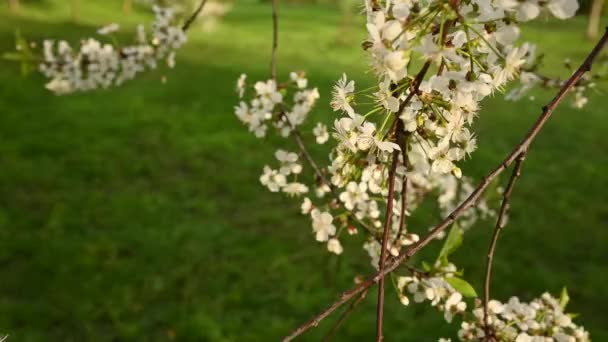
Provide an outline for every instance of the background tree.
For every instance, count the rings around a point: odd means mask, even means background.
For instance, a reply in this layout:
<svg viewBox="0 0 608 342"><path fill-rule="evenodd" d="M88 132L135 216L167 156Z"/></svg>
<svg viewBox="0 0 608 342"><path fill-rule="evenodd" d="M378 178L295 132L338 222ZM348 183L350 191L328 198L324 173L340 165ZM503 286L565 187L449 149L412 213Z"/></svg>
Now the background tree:
<svg viewBox="0 0 608 342"><path fill-rule="evenodd" d="M587 36L589 39L593 39L597 38L599 30L600 19L604 3L604 0L593 0L591 5L589 17L588 22L587 32Z"/></svg>
<svg viewBox="0 0 608 342"><path fill-rule="evenodd" d="M9 8L11 11L16 12L19 8L19 0L8 0L8 4Z"/></svg>

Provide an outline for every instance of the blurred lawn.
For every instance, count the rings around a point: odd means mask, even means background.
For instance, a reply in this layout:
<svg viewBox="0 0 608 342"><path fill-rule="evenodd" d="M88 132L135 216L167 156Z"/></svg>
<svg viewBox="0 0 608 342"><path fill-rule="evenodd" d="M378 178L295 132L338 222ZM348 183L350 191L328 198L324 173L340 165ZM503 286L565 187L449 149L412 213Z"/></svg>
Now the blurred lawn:
<svg viewBox="0 0 608 342"><path fill-rule="evenodd" d="M312 237L308 219L297 215L298 203L264 191L257 178L276 147L295 148L277 139L257 140L242 127L233 114L235 78L244 71L253 79L267 77L270 45L270 7L239 2L214 33L192 32L190 43L180 52L177 69L152 72L121 88L58 98L45 91L40 75L22 79L16 65L0 62L0 331L11 335L9 341L273 341L312 316L352 284L353 276L372 272L359 239L348 241L344 258L331 257ZM597 93L583 111L561 106L534 144L512 206L511 221L498 247L493 294L502 300L515 293L528 300L546 290L556 293L566 285L572 298L571 311L582 314L578 320L590 330L595 341L608 341L608 249L608 195L608 150L605 96ZM370 83L358 45L364 35L360 29L340 29L341 16L331 9L320 7L282 7L279 73L284 76L292 69L308 71L310 83L319 86L322 98L313 118L331 122L335 116L327 106L331 86L344 70L362 86ZM121 1L83 1L79 24L72 23L66 2L49 0L34 6L24 5L18 18L0 9L0 51L12 51L14 30L18 28L29 38L64 37L74 41L117 19ZM500 96L486 101L477 127L481 147L464 172L478 178L499 160L521 137L551 94L538 93L535 101L505 103ZM568 22L538 22L526 30L525 38L535 41L547 52L548 74L568 76L560 63L566 56L578 63L593 44L583 39L584 17ZM436 341L439 336L454 336L458 324L447 326L432 308L416 305L404 309L393 294L389 295L386 334L387 341ZM466 277L480 290L483 262L492 226L488 221L466 235L466 246L456 254L457 263L466 268ZM374 333L375 298L373 294L351 317L335 340L371 340ZM150 17L138 12L118 17L126 30ZM440 218L424 214L413 229L421 233ZM301 340L319 340L329 327L333 317ZM316 156L324 160L327 150L315 150ZM167 84L159 82L162 75L167 75Z"/></svg>

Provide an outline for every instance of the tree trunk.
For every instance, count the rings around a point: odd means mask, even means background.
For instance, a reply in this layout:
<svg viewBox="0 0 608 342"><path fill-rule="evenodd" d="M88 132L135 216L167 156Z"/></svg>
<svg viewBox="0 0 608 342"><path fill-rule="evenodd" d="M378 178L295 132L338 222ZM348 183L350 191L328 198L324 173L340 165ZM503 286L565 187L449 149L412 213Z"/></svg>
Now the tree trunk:
<svg viewBox="0 0 608 342"><path fill-rule="evenodd" d="M128 14L130 13L132 5L132 0L123 0L123 4L122 7L123 13Z"/></svg>
<svg viewBox="0 0 608 342"><path fill-rule="evenodd" d="M19 0L8 0L8 5L11 12L17 12L19 8Z"/></svg>
<svg viewBox="0 0 608 342"><path fill-rule="evenodd" d="M587 37L590 39L594 39L597 37L599 29L600 19L602 11L604 0L593 0L591 8L588 22L587 33Z"/></svg>
<svg viewBox="0 0 608 342"><path fill-rule="evenodd" d="M72 19L74 22L78 22L79 21L80 13L80 1L78 0L71 0L70 2L70 6Z"/></svg>

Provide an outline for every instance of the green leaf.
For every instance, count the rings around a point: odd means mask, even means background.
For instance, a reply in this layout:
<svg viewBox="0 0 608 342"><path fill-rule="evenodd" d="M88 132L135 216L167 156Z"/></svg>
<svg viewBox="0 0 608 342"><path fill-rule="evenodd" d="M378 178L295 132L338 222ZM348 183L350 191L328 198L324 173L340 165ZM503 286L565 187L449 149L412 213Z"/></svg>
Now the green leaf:
<svg viewBox="0 0 608 342"><path fill-rule="evenodd" d="M433 269L432 268L427 262L423 261L422 262L422 266L424 271L429 272Z"/></svg>
<svg viewBox="0 0 608 342"><path fill-rule="evenodd" d="M568 296L567 288L565 287L563 287L561 293L559 303L563 311L565 309L570 299L569 294Z"/></svg>
<svg viewBox="0 0 608 342"><path fill-rule="evenodd" d="M20 53L16 52L7 52L2 54L2 58L6 60L12 61L16 61L18 62L22 61L23 57L24 56Z"/></svg>
<svg viewBox="0 0 608 342"><path fill-rule="evenodd" d="M448 263L448 256L454 252L462 245L463 237L463 230L456 224L454 224L451 229L439 254L438 259L444 265Z"/></svg>
<svg viewBox="0 0 608 342"><path fill-rule="evenodd" d="M13 59L21 62L21 72L24 77L30 74L34 69L32 62L34 59L34 55L30 47L28 42L21 34L19 30L15 30L15 36L17 53L11 54L13 58L20 57L16 59Z"/></svg>
<svg viewBox="0 0 608 342"><path fill-rule="evenodd" d="M445 277L447 278L443 278L457 291L460 292L463 296L468 297L477 297L477 294L473 286L463 279L456 277Z"/></svg>

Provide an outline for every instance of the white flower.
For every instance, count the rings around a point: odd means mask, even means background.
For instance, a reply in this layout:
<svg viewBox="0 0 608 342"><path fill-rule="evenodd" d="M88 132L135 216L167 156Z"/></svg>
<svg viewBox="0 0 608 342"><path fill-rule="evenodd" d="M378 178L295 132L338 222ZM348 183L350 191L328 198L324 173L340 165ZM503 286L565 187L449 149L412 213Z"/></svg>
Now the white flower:
<svg viewBox="0 0 608 342"><path fill-rule="evenodd" d="M327 192L328 193L331 192L331 189L328 184L323 183L316 187L315 192L316 196L320 198L323 198Z"/></svg>
<svg viewBox="0 0 608 342"><path fill-rule="evenodd" d="M359 138L359 134L357 128L361 120L358 116L356 120L348 117L344 117L334 121L334 127L335 131L334 136L339 142L341 147L345 148L353 152L357 152L357 145Z"/></svg>
<svg viewBox="0 0 608 342"><path fill-rule="evenodd" d="M319 144L323 144L328 141L329 138L329 134L325 125L319 122L315 127L313 130L313 133L316 138L316 142Z"/></svg>
<svg viewBox="0 0 608 342"><path fill-rule="evenodd" d="M175 51L171 51L168 56L166 62L167 60L167 66L170 68L174 68L176 63L175 60L175 55L176 57Z"/></svg>
<svg viewBox="0 0 608 342"><path fill-rule="evenodd" d="M328 240L329 236L333 236L336 232L336 228L333 224L333 219L332 215L328 212L322 212L315 208L311 211L312 225L313 231L315 234L317 241L323 242Z"/></svg>
<svg viewBox="0 0 608 342"><path fill-rule="evenodd" d="M307 87L308 81L304 76L306 75L302 72L291 72L290 75L290 79L294 82L295 82L298 88L303 89Z"/></svg>
<svg viewBox="0 0 608 342"><path fill-rule="evenodd" d="M282 174L276 170L272 170L269 166L265 166L263 175L260 177L260 181L263 185L268 187L271 192L278 192L282 187L286 185L286 177Z"/></svg>
<svg viewBox="0 0 608 342"><path fill-rule="evenodd" d="M533 342L533 338L531 336L524 332L524 333L519 334L515 340L515 342Z"/></svg>
<svg viewBox="0 0 608 342"><path fill-rule="evenodd" d="M512 80L515 76L519 69L526 61L525 57L527 50L523 47L513 47L505 58L505 64L503 70L498 67L494 74L494 83L495 87L501 86L508 81Z"/></svg>
<svg viewBox="0 0 608 342"><path fill-rule="evenodd" d="M281 163L280 173L286 176L292 174L299 174L302 170L302 166L298 162L298 155L293 152L288 152L280 149L275 152L275 156L277 160Z"/></svg>
<svg viewBox="0 0 608 342"><path fill-rule="evenodd" d="M383 61L384 66L386 69L386 73L393 81L397 82L406 76L406 68L408 60L407 60L403 51L393 51L395 52L390 52L385 55Z"/></svg>
<svg viewBox="0 0 608 342"><path fill-rule="evenodd" d="M357 140L357 148L363 151L366 151L374 146L375 138L374 136L376 131L376 127L374 123L370 122L366 122L358 127L359 132Z"/></svg>
<svg viewBox="0 0 608 342"><path fill-rule="evenodd" d="M542 3L543 6L546 6L550 13L559 19L567 19L573 17L578 9L579 5L577 0L551 0ZM516 16L517 20L522 21L527 21L536 18L540 14L541 8L540 8L542 2L534 0L524 1L519 7Z"/></svg>
<svg viewBox="0 0 608 342"><path fill-rule="evenodd" d="M462 150L455 148L450 148L449 142L448 140L444 140L437 145L438 146L432 148L429 153L429 157L433 162L430 169L434 172L443 173L443 174L451 172L455 167L452 161L458 160L462 158L463 154Z"/></svg>
<svg viewBox="0 0 608 342"><path fill-rule="evenodd" d="M301 205L301 213L305 215L311 213L309 212L313 209L313 205L311 201L308 197L305 197Z"/></svg>
<svg viewBox="0 0 608 342"><path fill-rule="evenodd" d="M277 91L276 84L274 80L268 80L267 82L263 82L257 81L254 87L257 93L262 99L264 101L269 101L269 103L274 104L282 102L282 95Z"/></svg>
<svg viewBox="0 0 608 342"><path fill-rule="evenodd" d="M390 88L391 81L388 78L379 84L379 91L373 94L376 98L376 102L383 106L386 109L394 113L396 113L399 109L399 100L393 96L392 90Z"/></svg>
<svg viewBox="0 0 608 342"><path fill-rule="evenodd" d="M61 95L69 93L73 91L73 90L70 84L67 80L58 78L54 78L51 82L47 83L45 87L57 95Z"/></svg>
<svg viewBox="0 0 608 342"><path fill-rule="evenodd" d="M102 43L95 39L90 38L81 40L80 47L73 49L66 41L60 41L57 45L52 41L44 41L43 60L39 66L39 70L50 80L47 84L47 88L59 95L79 91L88 91L99 88L105 88L115 85L121 85L126 81L132 79L139 73L147 69L155 69L160 61L164 59L171 68L175 63L175 51L186 42L186 36L181 27L173 26L174 18L174 12L170 10L155 8L154 12L156 17L151 32L153 37L150 41L146 40L146 34L142 26L138 26L135 44L116 47L108 43ZM99 29L98 33L102 35L109 34L119 29L118 24L112 24Z"/></svg>
<svg viewBox="0 0 608 342"><path fill-rule="evenodd" d="M364 181L358 184L355 182L349 182L346 187L346 191L343 192L339 195L339 199L344 203L345 208L349 210L353 210L358 204L368 199L370 197L367 193L367 185Z"/></svg>
<svg viewBox="0 0 608 342"><path fill-rule="evenodd" d="M106 26L102 27L97 30L97 33L100 35L106 35L110 34L119 30L120 26L120 25L116 23L113 23Z"/></svg>
<svg viewBox="0 0 608 342"><path fill-rule="evenodd" d="M458 292L453 292L448 298L445 303L444 313L444 317L448 323L451 323L454 314L460 313L465 311L466 307L466 303L462 299L462 295Z"/></svg>
<svg viewBox="0 0 608 342"><path fill-rule="evenodd" d="M377 138L375 138L374 142L378 149L379 150L385 152L391 153L395 150L401 151L401 148L395 143L387 141L383 141Z"/></svg>
<svg viewBox="0 0 608 342"><path fill-rule="evenodd" d="M237 81L237 91L239 95L239 98L242 98L244 94L245 90L246 82L247 75L242 73Z"/></svg>
<svg viewBox="0 0 608 342"><path fill-rule="evenodd" d="M286 184L283 188L283 192L287 193L289 195L294 196L298 196L304 193L308 192L308 187L305 185L301 183L295 182L294 182Z"/></svg>
<svg viewBox="0 0 608 342"><path fill-rule="evenodd" d="M335 254L339 255L343 252L343 248L339 240L335 238L332 238L328 240L327 247L328 251Z"/></svg>
<svg viewBox="0 0 608 342"><path fill-rule="evenodd" d="M406 0L395 0L394 3L392 10L393 14L395 18L401 21L405 21L408 16L409 16L410 12L410 7L413 3L412 1Z"/></svg>
<svg viewBox="0 0 608 342"><path fill-rule="evenodd" d="M587 104L588 100L588 99L582 92L578 91L575 93L573 104L575 108L582 108Z"/></svg>
<svg viewBox="0 0 608 342"><path fill-rule="evenodd" d="M402 305L407 306L408 306L410 302L408 297L402 294L399 294L399 299Z"/></svg>
<svg viewBox="0 0 608 342"><path fill-rule="evenodd" d="M577 0L550 0L547 6L549 10L556 18L561 19L567 19L573 17L578 9L579 5Z"/></svg>
<svg viewBox="0 0 608 342"><path fill-rule="evenodd" d="M355 114L354 110L350 104L352 93L354 92L355 86L354 80L348 81L346 74L343 74L341 79L337 83L334 87L332 100L331 105L334 111L340 110L344 111L352 118L354 118Z"/></svg>

